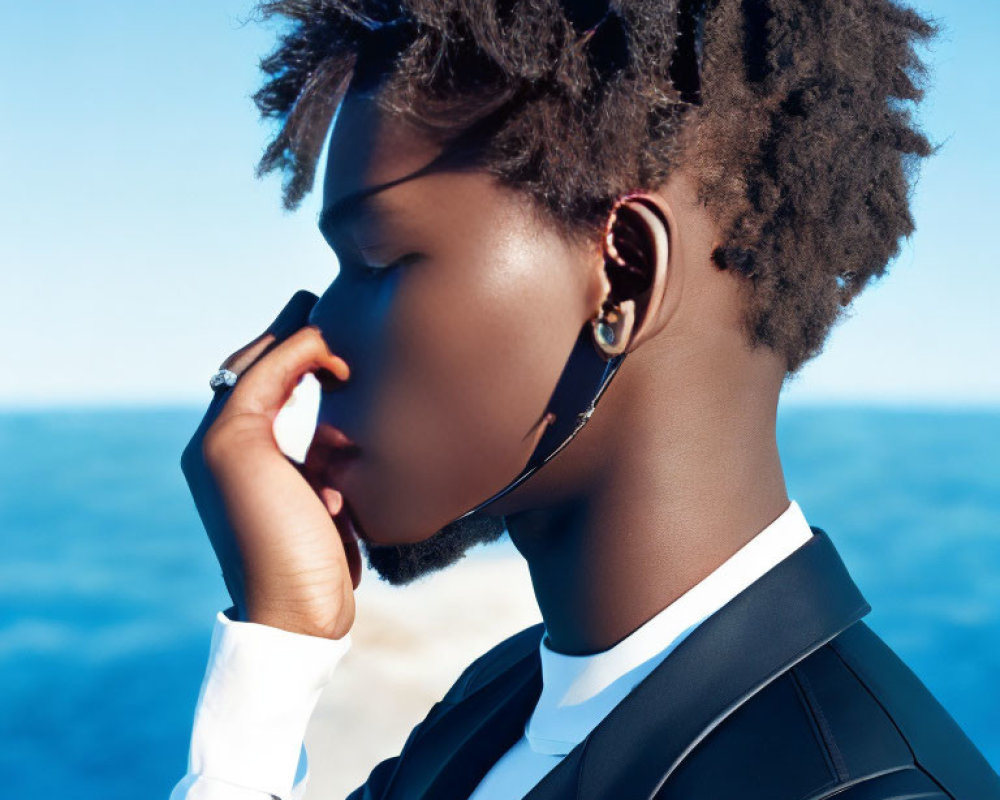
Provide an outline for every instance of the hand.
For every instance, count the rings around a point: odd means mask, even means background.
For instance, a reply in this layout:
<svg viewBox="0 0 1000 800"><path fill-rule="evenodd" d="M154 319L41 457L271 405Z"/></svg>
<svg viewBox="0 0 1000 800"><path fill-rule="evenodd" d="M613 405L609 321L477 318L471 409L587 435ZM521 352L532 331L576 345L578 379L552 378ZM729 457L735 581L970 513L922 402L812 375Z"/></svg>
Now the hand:
<svg viewBox="0 0 1000 800"><path fill-rule="evenodd" d="M341 382L349 377L348 364L330 352L318 328L305 323L317 296L299 291L265 333L232 355L222 364L240 375L235 387L216 393L205 416L182 455L181 466L223 572L223 576L239 618L309 635L342 638L352 627L355 614L354 590L360 582L361 564L357 541L348 531L341 494L329 486L318 491L300 467L282 453L273 437L273 420L305 372L325 371Z"/></svg>

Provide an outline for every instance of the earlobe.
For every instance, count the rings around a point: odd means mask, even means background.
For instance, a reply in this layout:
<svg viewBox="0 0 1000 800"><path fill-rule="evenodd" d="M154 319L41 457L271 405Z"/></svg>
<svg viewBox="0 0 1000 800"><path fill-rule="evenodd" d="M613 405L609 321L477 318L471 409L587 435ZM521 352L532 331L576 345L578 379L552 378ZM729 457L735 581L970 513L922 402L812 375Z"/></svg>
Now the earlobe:
<svg viewBox="0 0 1000 800"><path fill-rule="evenodd" d="M636 193L621 196L609 214L602 243L604 256L602 303L597 315L592 321L595 345L601 353L609 358L631 349L649 334L656 323L665 287L669 250L669 225L667 215L649 195Z"/></svg>

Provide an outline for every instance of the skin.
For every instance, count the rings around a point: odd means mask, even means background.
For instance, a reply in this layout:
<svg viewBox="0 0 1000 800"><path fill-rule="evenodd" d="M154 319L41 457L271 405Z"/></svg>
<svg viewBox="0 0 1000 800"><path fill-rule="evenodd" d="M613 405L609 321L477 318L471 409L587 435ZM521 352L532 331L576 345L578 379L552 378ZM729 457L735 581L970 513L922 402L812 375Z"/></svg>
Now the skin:
<svg viewBox="0 0 1000 800"><path fill-rule="evenodd" d="M767 348L749 349L739 325L744 284L709 261L719 233L682 168L646 196L656 202L667 223L637 202L628 227L646 245L634 265L648 273L653 289L637 296L628 356L587 425L562 452L517 489L461 523L451 522L508 483L523 467L544 430L543 413L580 330L594 318L612 283L599 242L566 239L523 194L501 186L484 171L447 169L413 177L440 149L398 120L384 119L368 95L348 93L337 117L324 184L324 212L355 191L390 183L374 195L380 215L323 228L340 260L340 273L320 299L295 297L283 313L295 333L265 333L223 362L241 375L235 388L218 396L181 460L240 617L311 635L341 638L352 626L362 551L381 578L401 584L453 562L471 545L496 537L504 524L527 563L552 649L574 655L609 649L708 574L787 508L788 499L775 437L776 404L785 373L785 359ZM269 425L303 372L316 371L324 388L316 440L301 468L278 452ZM330 424L342 430L358 445L358 457L333 469ZM347 528L344 498L360 528L358 542ZM368 275L360 264L394 267Z"/></svg>

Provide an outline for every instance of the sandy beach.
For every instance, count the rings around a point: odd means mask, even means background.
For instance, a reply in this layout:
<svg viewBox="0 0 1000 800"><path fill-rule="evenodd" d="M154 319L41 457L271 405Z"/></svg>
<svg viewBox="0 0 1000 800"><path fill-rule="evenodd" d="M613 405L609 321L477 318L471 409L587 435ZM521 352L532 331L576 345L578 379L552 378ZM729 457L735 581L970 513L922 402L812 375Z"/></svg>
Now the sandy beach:
<svg viewBox="0 0 1000 800"><path fill-rule="evenodd" d="M516 555L481 555L474 553L449 568L402 587L393 587L366 570L357 591L357 616L351 632L352 646L338 666L330 686L323 693L305 736L310 763L310 781L306 800L332 800L345 797L364 781L378 761L398 753L410 731L473 659L510 635L540 620L525 561Z"/></svg>

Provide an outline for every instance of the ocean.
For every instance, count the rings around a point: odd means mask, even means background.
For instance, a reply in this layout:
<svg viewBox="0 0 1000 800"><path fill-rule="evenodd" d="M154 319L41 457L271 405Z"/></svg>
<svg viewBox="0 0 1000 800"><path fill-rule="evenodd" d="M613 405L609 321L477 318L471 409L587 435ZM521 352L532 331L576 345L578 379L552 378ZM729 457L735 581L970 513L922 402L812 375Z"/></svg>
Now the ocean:
<svg viewBox="0 0 1000 800"><path fill-rule="evenodd" d="M178 467L181 451L201 417L201 409L161 409L10 412L0 414L0 781L9 797L125 800L164 798L184 772L192 712L202 676L215 612L229 604L216 562ZM832 538L873 610L866 618L932 690L996 768L1000 769L1000 512L1000 411L942 411L837 407L795 408L779 413L779 441L790 497L798 501L810 523L824 529ZM514 552L507 540L469 555L483 559Z"/></svg>

